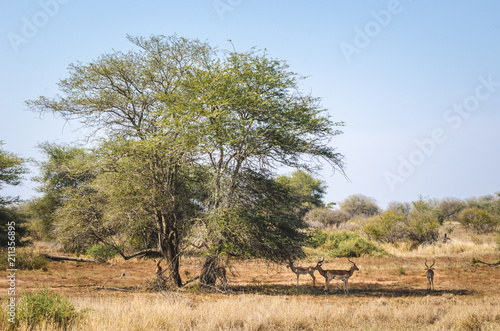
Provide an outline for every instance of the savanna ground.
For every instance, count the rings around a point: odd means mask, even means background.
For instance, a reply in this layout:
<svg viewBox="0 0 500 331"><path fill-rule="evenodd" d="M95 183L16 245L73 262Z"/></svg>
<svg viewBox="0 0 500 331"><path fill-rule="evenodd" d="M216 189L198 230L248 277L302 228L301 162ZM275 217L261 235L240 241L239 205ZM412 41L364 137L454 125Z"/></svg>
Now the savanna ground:
<svg viewBox="0 0 500 331"><path fill-rule="evenodd" d="M194 281L182 289L153 293L144 290L144 284L154 278L155 264L153 260L133 260L125 261L115 258L110 263L50 262L48 271L16 271L16 291L30 292L42 287L67 297L78 310L85 310L80 320L72 326L72 330L344 330L500 330L500 267L472 263L473 257L486 262L497 262L500 256L496 245L488 239L476 237L472 240L458 240L445 244L437 244L412 251L386 246L389 256L377 258L365 257L353 259L359 268L349 280L350 294L344 295L341 281L331 281L328 293L324 292L324 279L317 271L315 288L309 275L300 276L300 285L296 287L296 275L283 265L269 264L263 261L232 262L228 275L229 289L225 293L218 289L204 288ZM186 257L183 261L182 275L184 281L200 273L202 259ZM435 258L435 291L427 293L424 260ZM326 258L323 269L348 269L350 265L346 258ZM315 251L307 251L309 258L295 264L314 266L318 258ZM0 271L0 286L5 289L8 285L5 271ZM33 249L46 252L50 247L40 244ZM47 324L37 328L43 330L53 330L54 325ZM28 325L21 325L21 329L29 329Z"/></svg>

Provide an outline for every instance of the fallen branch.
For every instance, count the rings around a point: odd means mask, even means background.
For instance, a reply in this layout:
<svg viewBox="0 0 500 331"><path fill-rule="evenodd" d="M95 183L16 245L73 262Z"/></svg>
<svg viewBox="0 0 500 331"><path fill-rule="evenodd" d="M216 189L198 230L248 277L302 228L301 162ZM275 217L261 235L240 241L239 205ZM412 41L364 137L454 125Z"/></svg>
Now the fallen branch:
<svg viewBox="0 0 500 331"><path fill-rule="evenodd" d="M182 285L185 286L190 283L200 278L200 276L198 276L194 277L194 278L187 281L185 281L187 282Z"/></svg>
<svg viewBox="0 0 500 331"><path fill-rule="evenodd" d="M500 265L500 261L499 261L495 263L490 263L484 262L480 260L473 258L472 262L473 264L478 263L480 263L491 266L496 266Z"/></svg>
<svg viewBox="0 0 500 331"><path fill-rule="evenodd" d="M133 291L131 289L127 289L114 287L97 287L96 290L105 290L116 291L129 292Z"/></svg>
<svg viewBox="0 0 500 331"><path fill-rule="evenodd" d="M148 257L153 258L161 258L162 256L161 252L157 250L153 249L147 249L135 253L130 255L125 255L121 250L117 250L119 255L121 255L124 260L128 260L135 257L140 258Z"/></svg>
<svg viewBox="0 0 500 331"><path fill-rule="evenodd" d="M56 261L68 261L85 262L89 262L98 263L97 261L89 259L78 258L59 256L54 256L47 254L42 254L40 255L51 260Z"/></svg>

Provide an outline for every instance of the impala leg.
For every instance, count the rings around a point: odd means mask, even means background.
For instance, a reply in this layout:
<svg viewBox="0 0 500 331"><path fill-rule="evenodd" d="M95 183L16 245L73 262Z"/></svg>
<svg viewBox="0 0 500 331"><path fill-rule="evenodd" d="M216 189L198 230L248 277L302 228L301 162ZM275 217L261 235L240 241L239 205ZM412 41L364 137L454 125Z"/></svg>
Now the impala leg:
<svg viewBox="0 0 500 331"><path fill-rule="evenodd" d="M301 275L297 274L297 286L299 286L299 276Z"/></svg>
<svg viewBox="0 0 500 331"><path fill-rule="evenodd" d="M311 274L311 276L313 279L313 287L315 287L315 278L314 274Z"/></svg>

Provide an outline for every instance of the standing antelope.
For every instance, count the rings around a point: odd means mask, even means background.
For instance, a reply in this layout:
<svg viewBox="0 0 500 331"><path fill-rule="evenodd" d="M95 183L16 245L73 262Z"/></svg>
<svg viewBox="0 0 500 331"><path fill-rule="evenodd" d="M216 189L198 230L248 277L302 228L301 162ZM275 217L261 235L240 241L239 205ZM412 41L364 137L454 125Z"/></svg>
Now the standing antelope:
<svg viewBox="0 0 500 331"><path fill-rule="evenodd" d="M432 268L433 267L435 263L435 259L433 259L433 263L430 267L428 266L427 265L427 259L425 260L426 272L426 276L428 281L427 288L428 291L434 289L433 276L434 278L434 272Z"/></svg>
<svg viewBox="0 0 500 331"><path fill-rule="evenodd" d="M355 263L348 259L349 262L353 264L349 270L323 270L321 266L324 260L319 261L316 268L325 279L325 291L328 291L328 284L332 279L341 280L344 282L344 292L348 294L348 279L353 275L354 271L359 270Z"/></svg>
<svg viewBox="0 0 500 331"><path fill-rule="evenodd" d="M313 281L313 288L315 285L315 278L314 274L316 269L319 265L319 261L316 267L296 267L294 266L294 262L290 259L289 262L288 266L291 270L293 272L297 275L297 286L299 286L299 276L308 274L312 277Z"/></svg>

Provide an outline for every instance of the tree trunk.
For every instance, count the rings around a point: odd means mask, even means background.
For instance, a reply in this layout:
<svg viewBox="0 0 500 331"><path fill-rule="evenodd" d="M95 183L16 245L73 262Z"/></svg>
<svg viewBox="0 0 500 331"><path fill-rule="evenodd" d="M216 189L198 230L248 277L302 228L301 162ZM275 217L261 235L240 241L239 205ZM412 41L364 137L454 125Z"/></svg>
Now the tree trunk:
<svg viewBox="0 0 500 331"><path fill-rule="evenodd" d="M163 251L164 256L167 261L170 272L170 276L174 284L178 287L182 287L182 281L180 275L180 257L178 243L177 245L176 240L167 240L164 244L165 248Z"/></svg>
<svg viewBox="0 0 500 331"><path fill-rule="evenodd" d="M161 250L162 256L164 257L168 264L167 268L169 269L169 275L176 287L182 287L182 280L180 276L180 258L179 241L178 237L177 232L171 225L164 214L159 214L161 215L157 215L159 221L161 225L161 230L159 234L159 242Z"/></svg>
<svg viewBox="0 0 500 331"><path fill-rule="evenodd" d="M200 280L203 284L211 286L215 286L216 281L217 277L216 270L219 265L219 260L217 256L208 256L205 261L200 275Z"/></svg>

